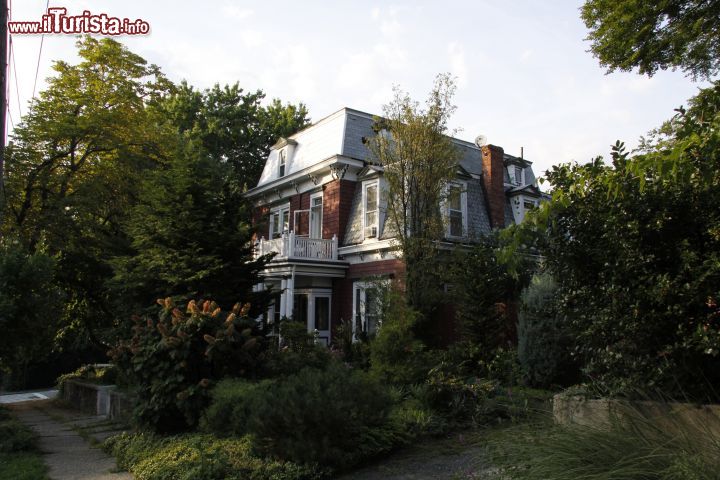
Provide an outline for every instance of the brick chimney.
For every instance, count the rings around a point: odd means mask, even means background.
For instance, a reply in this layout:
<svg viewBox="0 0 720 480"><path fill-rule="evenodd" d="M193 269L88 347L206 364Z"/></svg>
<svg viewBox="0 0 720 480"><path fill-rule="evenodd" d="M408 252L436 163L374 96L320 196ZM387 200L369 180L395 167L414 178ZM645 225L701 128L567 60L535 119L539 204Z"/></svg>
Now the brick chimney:
<svg viewBox="0 0 720 480"><path fill-rule="evenodd" d="M488 211L492 228L503 228L505 225L505 205L506 201L504 189L504 150L500 147L488 144L481 147L482 155L482 161L483 183L486 203L488 207Z"/></svg>

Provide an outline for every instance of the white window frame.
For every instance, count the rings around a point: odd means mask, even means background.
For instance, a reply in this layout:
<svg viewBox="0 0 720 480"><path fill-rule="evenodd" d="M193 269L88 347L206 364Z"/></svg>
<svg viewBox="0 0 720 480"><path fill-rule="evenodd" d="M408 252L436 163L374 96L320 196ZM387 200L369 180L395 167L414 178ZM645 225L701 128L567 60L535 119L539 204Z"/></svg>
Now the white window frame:
<svg viewBox="0 0 720 480"><path fill-rule="evenodd" d="M287 173L287 149L283 148L278 151L278 177L284 177Z"/></svg>
<svg viewBox="0 0 720 480"><path fill-rule="evenodd" d="M378 180L363 182L362 199L363 231L363 238L379 238L380 202L380 186ZM367 209L367 190L374 186L376 189L375 220L374 225L369 225L367 221L367 214L370 213ZM367 234L367 229L375 226L375 235L373 236Z"/></svg>
<svg viewBox="0 0 720 480"><path fill-rule="evenodd" d="M280 238L283 233L287 233L289 230L290 210L290 206L289 203L270 209L269 235L269 239ZM274 230L274 224L275 226L274 217L276 214L278 217L278 225L282 229L276 233ZM283 217L284 213L287 213L287 224L286 228L282 228L285 226L283 221Z"/></svg>
<svg viewBox="0 0 720 480"><path fill-rule="evenodd" d="M312 223L313 215L313 203L315 199L320 198L321 202L320 204L319 221L319 236L316 238L322 238L323 234L323 215L324 203L323 192L321 191L311 195L310 200L309 217L308 234L309 238L315 238L312 231L313 221Z"/></svg>
<svg viewBox="0 0 720 480"><path fill-rule="evenodd" d="M352 323L353 338L357 341L358 335L362 332L369 334L376 334L381 327L382 323L381 313L382 309L381 300L381 296L382 288L388 286L388 279L383 280L371 281L357 281L353 283L352 308L353 308ZM377 302L378 302L376 315L375 332L368 332L368 323L366 301L366 292L370 289L377 291ZM359 315L361 327L359 332L357 322ZM358 306L358 294L360 303Z"/></svg>
<svg viewBox="0 0 720 480"><path fill-rule="evenodd" d="M446 187L446 199L444 203L444 215L447 221L446 234L447 238L462 238L466 236L468 231L468 219L467 196L467 183L460 181L451 181ZM453 235L451 232L451 224L449 199L450 189L454 187L460 188L460 204L461 208L460 210L462 217L462 233L459 235Z"/></svg>

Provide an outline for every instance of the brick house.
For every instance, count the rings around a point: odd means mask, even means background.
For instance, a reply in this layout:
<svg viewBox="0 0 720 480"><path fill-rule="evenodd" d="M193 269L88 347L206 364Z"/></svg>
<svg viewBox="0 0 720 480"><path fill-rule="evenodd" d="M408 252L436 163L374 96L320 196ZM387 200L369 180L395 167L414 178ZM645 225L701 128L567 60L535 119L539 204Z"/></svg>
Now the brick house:
<svg viewBox="0 0 720 480"><path fill-rule="evenodd" d="M276 322L284 316L306 323L309 332L317 329L320 338L329 344L333 331L342 319L352 322L354 331L374 332L377 320L375 283L370 278L399 278L405 267L393 242L391 229L385 226L382 167L372 164L364 139L373 136L373 116L353 109L343 108L289 138L282 138L272 147L259 183L245 194L255 206L254 222L261 227L255 248L258 255L273 252L278 253L262 273L264 281L255 288L262 289L270 287L279 294L267 313L269 321ZM458 189L445 208L448 242L467 242L497 228L522 221L526 211L537 206L543 195L537 187L530 161L505 154L502 148L491 145L480 146L458 139L451 139L460 151L457 179L448 187Z"/></svg>

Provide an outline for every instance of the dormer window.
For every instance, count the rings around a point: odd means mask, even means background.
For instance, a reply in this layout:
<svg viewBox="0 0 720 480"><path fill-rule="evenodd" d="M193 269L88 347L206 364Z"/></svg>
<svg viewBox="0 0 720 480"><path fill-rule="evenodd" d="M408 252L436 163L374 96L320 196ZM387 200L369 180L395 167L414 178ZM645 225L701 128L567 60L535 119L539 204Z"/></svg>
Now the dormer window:
<svg viewBox="0 0 720 480"><path fill-rule="evenodd" d="M522 167L516 166L514 168L514 184L517 185L522 185L523 183L523 171Z"/></svg>
<svg viewBox="0 0 720 480"><path fill-rule="evenodd" d="M287 150L284 148L278 151L279 159L279 170L278 177L281 177L285 176L286 168L287 154Z"/></svg>
<svg viewBox="0 0 720 480"><path fill-rule="evenodd" d="M467 226L467 208L466 185L462 183L450 183L447 188L446 212L447 218L447 232L448 237L460 237L464 236Z"/></svg>
<svg viewBox="0 0 720 480"><path fill-rule="evenodd" d="M378 218L379 202L378 181L365 183L363 191L363 207L364 229L364 238L373 238L378 236Z"/></svg>

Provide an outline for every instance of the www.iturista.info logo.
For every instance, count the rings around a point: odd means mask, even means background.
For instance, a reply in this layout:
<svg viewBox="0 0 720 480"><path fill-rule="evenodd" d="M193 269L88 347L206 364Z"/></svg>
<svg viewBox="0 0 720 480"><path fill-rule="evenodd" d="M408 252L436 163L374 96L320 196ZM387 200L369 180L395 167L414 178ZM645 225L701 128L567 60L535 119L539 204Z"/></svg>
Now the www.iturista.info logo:
<svg viewBox="0 0 720 480"><path fill-rule="evenodd" d="M110 16L104 13L94 14L86 10L80 15L67 15L67 9L63 7L53 7L47 9L47 14L43 15L40 21L18 21L8 22L8 29L11 34L89 34L112 35L147 35L150 31L149 23L141 19L131 20L127 18L121 18Z"/></svg>

